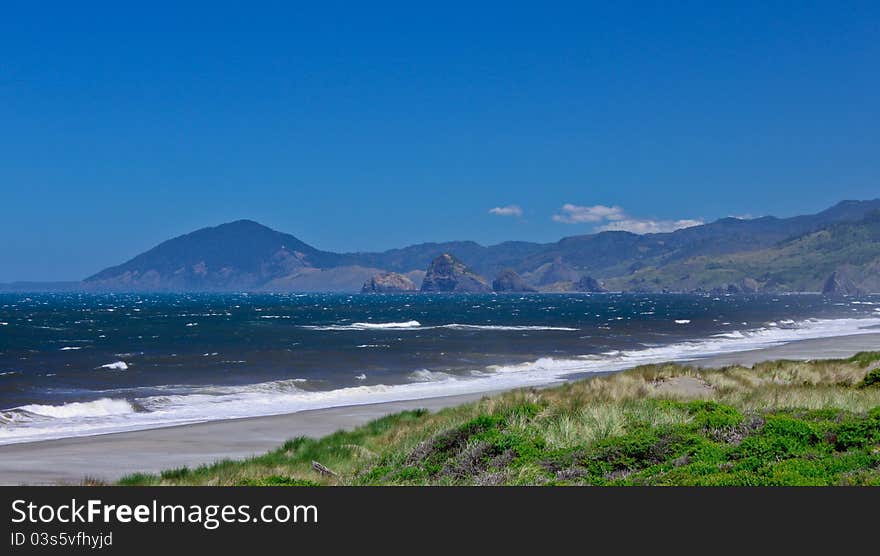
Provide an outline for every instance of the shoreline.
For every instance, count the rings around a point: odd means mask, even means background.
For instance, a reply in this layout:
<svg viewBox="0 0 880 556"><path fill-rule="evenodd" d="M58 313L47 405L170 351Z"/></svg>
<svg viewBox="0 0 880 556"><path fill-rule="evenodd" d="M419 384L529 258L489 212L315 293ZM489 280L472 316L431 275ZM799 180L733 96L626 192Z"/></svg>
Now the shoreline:
<svg viewBox="0 0 880 556"><path fill-rule="evenodd" d="M133 472L154 472L184 466L193 467L224 459L240 459L264 453L297 436L321 437L342 429L351 429L388 414L419 408L434 411L475 401L504 390L307 410L287 414L229 419L140 430L0 445L0 485L32 484L80 484L86 477L111 482ZM677 361L695 366L715 368L736 364L749 366L760 361L779 359L832 359L849 357L860 351L880 350L880 333L864 333L852 335L800 340L776 346L701 358ZM596 372L571 376L570 381L606 374Z"/></svg>

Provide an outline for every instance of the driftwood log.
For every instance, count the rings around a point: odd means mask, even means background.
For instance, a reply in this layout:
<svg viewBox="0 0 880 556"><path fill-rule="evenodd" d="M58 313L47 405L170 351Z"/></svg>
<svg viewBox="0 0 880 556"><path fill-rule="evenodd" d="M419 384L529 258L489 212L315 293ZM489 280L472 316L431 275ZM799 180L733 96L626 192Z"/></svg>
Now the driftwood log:
<svg viewBox="0 0 880 556"><path fill-rule="evenodd" d="M318 472L323 476L327 476L327 475L335 477L339 475L324 465L316 461L312 461L311 466L312 464L312 469Z"/></svg>

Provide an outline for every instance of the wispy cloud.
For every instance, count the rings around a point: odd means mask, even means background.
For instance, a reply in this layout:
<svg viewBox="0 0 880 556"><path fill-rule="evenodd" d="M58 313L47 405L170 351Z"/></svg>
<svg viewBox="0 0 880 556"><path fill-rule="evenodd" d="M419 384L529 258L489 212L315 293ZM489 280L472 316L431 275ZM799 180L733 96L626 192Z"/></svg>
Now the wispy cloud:
<svg viewBox="0 0 880 556"><path fill-rule="evenodd" d="M625 219L625 215L622 208L618 206L610 206L599 205L589 206L580 206L572 204L564 204L561 209L561 213L553 215L553 221L571 224L584 223L595 223L605 221L612 221Z"/></svg>
<svg viewBox="0 0 880 556"><path fill-rule="evenodd" d="M522 217L523 211L521 207L517 205L508 205L506 206L502 206L491 208L488 212L495 215L500 216L507 216Z"/></svg>
<svg viewBox="0 0 880 556"><path fill-rule="evenodd" d="M684 228L700 225L705 222L698 219L663 220L632 217L626 213L622 207L601 205L587 206L582 206L571 204L564 204L558 213L551 218L557 222L571 224L590 223L595 225L595 231L626 231L638 234L657 233L669 232Z"/></svg>
<svg viewBox="0 0 880 556"><path fill-rule="evenodd" d="M694 219L668 220L634 219L627 219L611 222L597 228L597 231L627 231L637 234L660 233L672 232L676 230L705 224L702 220Z"/></svg>

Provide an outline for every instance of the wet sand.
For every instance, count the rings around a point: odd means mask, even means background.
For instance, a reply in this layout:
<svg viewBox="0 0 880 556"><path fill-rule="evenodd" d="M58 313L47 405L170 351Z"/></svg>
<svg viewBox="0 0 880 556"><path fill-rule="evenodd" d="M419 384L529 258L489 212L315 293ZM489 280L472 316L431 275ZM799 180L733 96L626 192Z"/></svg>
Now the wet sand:
<svg viewBox="0 0 880 556"><path fill-rule="evenodd" d="M80 484L86 476L109 482L134 472L154 472L181 466L196 466L225 458L239 459L266 452L297 436L321 437L341 429L350 429L382 416L408 409L423 408L433 411L477 400L492 393L477 393L415 400L320 409L282 415L218 421L146 430L16 444L0 446L0 484ZM860 351L880 350L880 333L798 341L781 346L718 356L692 361L695 365L715 368L735 364L749 365L762 361L778 359L811 359L848 357Z"/></svg>

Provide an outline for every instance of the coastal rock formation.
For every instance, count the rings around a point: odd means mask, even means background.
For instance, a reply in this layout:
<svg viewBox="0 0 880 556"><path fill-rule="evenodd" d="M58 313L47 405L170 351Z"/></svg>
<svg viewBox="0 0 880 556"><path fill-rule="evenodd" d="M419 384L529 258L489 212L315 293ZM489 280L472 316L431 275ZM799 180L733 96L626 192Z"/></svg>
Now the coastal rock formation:
<svg viewBox="0 0 880 556"><path fill-rule="evenodd" d="M504 269L495 279L492 284L492 289L496 292L536 292L537 290L528 285L516 272L511 269Z"/></svg>
<svg viewBox="0 0 880 556"><path fill-rule="evenodd" d="M741 280L739 284L740 290L744 293L755 293L760 289L760 284L756 280L752 278L746 277Z"/></svg>
<svg viewBox="0 0 880 556"><path fill-rule="evenodd" d="M581 292L592 292L596 293L609 291L597 280L590 276L584 276L574 284L574 290Z"/></svg>
<svg viewBox="0 0 880 556"><path fill-rule="evenodd" d="M470 270L465 264L448 253L443 253L430 263L421 287L421 292L442 292L479 293L492 292L486 279Z"/></svg>
<svg viewBox="0 0 880 556"><path fill-rule="evenodd" d="M398 293L403 292L416 291L416 287L412 280L406 276L395 272L385 272L373 276L364 283L360 293Z"/></svg>
<svg viewBox="0 0 880 556"><path fill-rule="evenodd" d="M719 294L744 294L757 293L760 288L760 284L754 279L746 277L735 283L727 284L727 286L723 288L715 288L712 293Z"/></svg>
<svg viewBox="0 0 880 556"><path fill-rule="evenodd" d="M867 293L857 285L852 275L854 271L847 267L841 267L836 270L828 277L823 286L822 293L826 295L861 295Z"/></svg>

